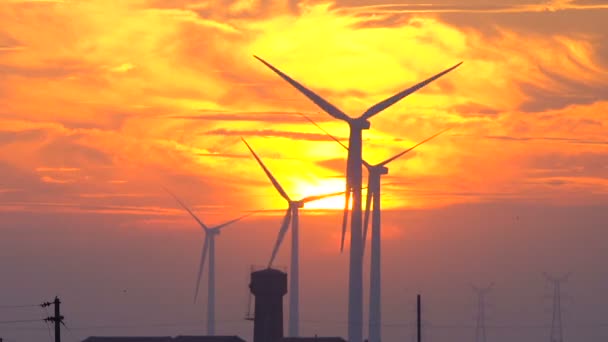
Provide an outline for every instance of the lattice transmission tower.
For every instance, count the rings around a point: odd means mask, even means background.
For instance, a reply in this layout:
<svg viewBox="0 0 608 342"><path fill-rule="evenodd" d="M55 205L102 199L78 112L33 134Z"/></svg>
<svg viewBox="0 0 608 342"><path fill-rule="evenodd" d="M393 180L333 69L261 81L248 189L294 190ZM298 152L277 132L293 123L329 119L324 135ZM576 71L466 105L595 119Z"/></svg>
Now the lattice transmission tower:
<svg viewBox="0 0 608 342"><path fill-rule="evenodd" d="M567 274L560 277L551 275L544 273L546 280L552 284L553 288L553 292L552 319L550 335L550 342L563 342L563 326L561 306L562 302L561 297L561 287L562 283L568 280L570 273Z"/></svg>
<svg viewBox="0 0 608 342"><path fill-rule="evenodd" d="M486 298L487 294L491 291L494 285L492 282L491 284L483 288L472 285L473 290L477 296L478 307L477 314L476 323L475 342L487 342L486 325Z"/></svg>

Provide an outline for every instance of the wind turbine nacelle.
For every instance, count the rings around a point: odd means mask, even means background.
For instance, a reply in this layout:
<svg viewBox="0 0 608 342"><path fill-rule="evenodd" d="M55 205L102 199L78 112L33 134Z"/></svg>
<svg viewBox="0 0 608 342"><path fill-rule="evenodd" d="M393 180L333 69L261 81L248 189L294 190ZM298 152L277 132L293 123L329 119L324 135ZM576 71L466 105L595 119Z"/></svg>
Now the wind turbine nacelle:
<svg viewBox="0 0 608 342"><path fill-rule="evenodd" d="M384 166L380 166L379 169L379 173L382 175L387 175L389 173L389 169L388 168Z"/></svg>
<svg viewBox="0 0 608 342"><path fill-rule="evenodd" d="M371 123L368 120L359 118L352 121L351 120L351 125L352 125L360 129L368 129L371 127Z"/></svg>

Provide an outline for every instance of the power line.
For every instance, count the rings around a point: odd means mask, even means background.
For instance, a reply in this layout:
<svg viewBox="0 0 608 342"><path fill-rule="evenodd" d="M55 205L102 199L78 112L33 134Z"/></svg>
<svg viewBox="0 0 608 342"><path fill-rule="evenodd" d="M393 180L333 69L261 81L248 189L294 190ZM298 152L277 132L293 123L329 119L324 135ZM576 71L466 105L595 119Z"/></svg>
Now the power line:
<svg viewBox="0 0 608 342"><path fill-rule="evenodd" d="M0 305L0 309L9 309L22 308L37 307L41 306L38 304L34 305L30 304L26 304L22 305Z"/></svg>
<svg viewBox="0 0 608 342"><path fill-rule="evenodd" d="M53 338L50 325L48 321L45 320L45 325L47 329L46 329L48 333L50 341L52 342L53 340ZM40 305L47 317L51 315L48 312L47 307L43 304Z"/></svg>
<svg viewBox="0 0 608 342"><path fill-rule="evenodd" d="M165 322L126 325L114 325L110 324L106 325L82 326L71 326L70 330L74 331L79 330L110 329L132 329L154 327L167 327L194 326L205 322L201 320L199 321ZM546 329L552 326L549 324L485 324L486 330L495 329ZM460 329L467 330L476 328L476 324L461 324L437 323L431 323L424 320L422 326L431 329ZM582 322L578 324L569 324L569 327L582 329L597 328L608 328L608 322L590 323ZM307 319L302 319L301 322L312 323L321 323L335 325L347 325L346 321L337 320ZM396 322L392 323L388 322L381 324L385 327L404 328L412 328L416 326L415 322L410 323ZM32 320L0 321L0 323L6 322L8 324L13 323L44 321L40 319L34 319ZM218 320L218 322L227 323L242 323L243 319L229 319L225 320ZM26 330L46 330L46 328L29 328Z"/></svg>
<svg viewBox="0 0 608 342"><path fill-rule="evenodd" d="M41 319L31 319L27 320L16 320L4 321L0 321L0 324L7 324L22 323L39 322L44 321Z"/></svg>

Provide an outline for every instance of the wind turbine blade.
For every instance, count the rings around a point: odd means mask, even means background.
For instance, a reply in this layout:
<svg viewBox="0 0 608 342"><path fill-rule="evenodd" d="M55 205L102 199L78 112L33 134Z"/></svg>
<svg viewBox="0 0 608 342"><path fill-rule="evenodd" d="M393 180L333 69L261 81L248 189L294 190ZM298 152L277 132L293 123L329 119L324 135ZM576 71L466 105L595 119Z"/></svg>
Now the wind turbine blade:
<svg viewBox="0 0 608 342"><path fill-rule="evenodd" d="M335 141L339 144L345 149L348 150L348 147L337 138L332 135L327 131L323 128L317 123L309 117L301 113L299 114L302 116L310 122L327 135L327 136Z"/></svg>
<svg viewBox="0 0 608 342"><path fill-rule="evenodd" d="M364 217L364 224L363 229L364 229L362 241L362 250L364 251L365 250L367 231L368 233L369 222L370 212L373 192L369 190L369 185L368 186L368 190L366 196L365 210ZM368 183L369 184L369 180Z"/></svg>
<svg viewBox="0 0 608 342"><path fill-rule="evenodd" d="M461 62L427 79L403 91L396 94L389 98L382 101L371 107L366 111L365 111L361 117L363 119L368 119L372 117L382 111L391 106L405 97L418 90L422 88L428 84L444 75L453 70L462 64Z"/></svg>
<svg viewBox="0 0 608 342"><path fill-rule="evenodd" d="M291 201L289 197L285 191L278 182L261 160L244 138L241 138L255 158L264 171L271 182L275 188L279 193L282 197L288 201Z"/></svg>
<svg viewBox="0 0 608 342"><path fill-rule="evenodd" d="M431 140L449 130L451 128L448 128L441 131L430 137L429 137L422 141L409 148L386 160L378 164L378 166L383 166L397 159L416 148L417 147Z"/></svg>
<svg viewBox="0 0 608 342"><path fill-rule="evenodd" d="M188 212L199 224L203 229L207 232L209 228L186 206L176 195L167 189L168 188L163 187L164 190L168 193L178 202L180 206Z"/></svg>
<svg viewBox="0 0 608 342"><path fill-rule="evenodd" d="M335 118L350 122L351 118L349 117L339 109L318 95L301 84L279 70L266 61L259 57L254 55L254 57L264 64L273 71L303 94L318 106L330 115Z"/></svg>
<svg viewBox="0 0 608 342"><path fill-rule="evenodd" d="M208 241L210 237L209 235L206 235L203 247L201 254L201 256L198 273L197 275L195 289L194 299L194 303L196 303L197 298L199 290L199 286L201 281L205 261L207 252L208 252Z"/></svg>
<svg viewBox="0 0 608 342"><path fill-rule="evenodd" d="M348 221L349 205L350 200L351 190L349 186L347 186L347 190L345 194L345 205L343 213L343 217L342 232L341 237L340 252L343 252L344 245L347 226Z"/></svg>
<svg viewBox="0 0 608 342"><path fill-rule="evenodd" d="M306 203L322 199L336 196L344 194L344 190L343 192L338 192L321 195L314 196L310 196L305 198L301 200L304 203Z"/></svg>
<svg viewBox="0 0 608 342"><path fill-rule="evenodd" d="M256 212L251 212L249 213L244 215L237 218L224 223L214 227L211 229L215 229L219 230L227 226L237 222L245 218L254 214Z"/></svg>
<svg viewBox="0 0 608 342"><path fill-rule="evenodd" d="M290 206L287 210L278 235L277 240L273 249L272 253L271 258L268 265L269 269L271 267L274 260L286 233L289 227L290 222L292 214L291 208Z"/></svg>

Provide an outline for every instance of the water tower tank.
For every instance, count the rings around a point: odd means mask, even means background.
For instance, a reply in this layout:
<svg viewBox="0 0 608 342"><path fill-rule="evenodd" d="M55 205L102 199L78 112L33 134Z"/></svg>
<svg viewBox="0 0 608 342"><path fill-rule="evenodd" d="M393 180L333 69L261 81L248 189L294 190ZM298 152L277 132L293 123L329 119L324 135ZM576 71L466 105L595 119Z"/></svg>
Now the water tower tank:
<svg viewBox="0 0 608 342"><path fill-rule="evenodd" d="M254 342L279 342L283 337L283 310L282 305L283 301L283 297L287 292L287 274L281 271L274 269L268 268L263 270L257 271L251 273L251 281L249 286L252 293L255 297L254 326Z"/></svg>

